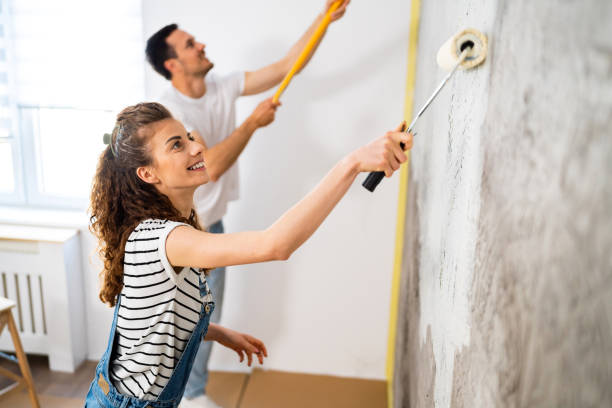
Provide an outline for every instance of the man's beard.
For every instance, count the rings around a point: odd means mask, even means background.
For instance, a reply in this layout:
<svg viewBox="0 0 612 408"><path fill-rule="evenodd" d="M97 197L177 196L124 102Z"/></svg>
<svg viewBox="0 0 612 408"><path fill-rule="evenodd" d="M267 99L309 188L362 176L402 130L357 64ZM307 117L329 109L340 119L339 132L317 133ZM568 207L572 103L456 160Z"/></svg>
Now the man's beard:
<svg viewBox="0 0 612 408"><path fill-rule="evenodd" d="M209 65L207 66L199 72L198 73L200 76L205 77L208 72L214 67L214 63L210 62L209 61Z"/></svg>

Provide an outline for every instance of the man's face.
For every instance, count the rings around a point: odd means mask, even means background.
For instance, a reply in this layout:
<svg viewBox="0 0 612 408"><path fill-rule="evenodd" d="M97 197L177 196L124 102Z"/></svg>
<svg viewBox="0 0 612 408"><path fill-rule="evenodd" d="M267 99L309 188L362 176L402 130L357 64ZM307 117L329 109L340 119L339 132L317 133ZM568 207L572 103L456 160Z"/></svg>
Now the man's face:
<svg viewBox="0 0 612 408"><path fill-rule="evenodd" d="M215 65L207 59L204 51L205 45L196 41L193 36L186 32L176 28L165 40L175 51L177 57L173 59L177 61L174 71L181 72L188 76L204 76Z"/></svg>

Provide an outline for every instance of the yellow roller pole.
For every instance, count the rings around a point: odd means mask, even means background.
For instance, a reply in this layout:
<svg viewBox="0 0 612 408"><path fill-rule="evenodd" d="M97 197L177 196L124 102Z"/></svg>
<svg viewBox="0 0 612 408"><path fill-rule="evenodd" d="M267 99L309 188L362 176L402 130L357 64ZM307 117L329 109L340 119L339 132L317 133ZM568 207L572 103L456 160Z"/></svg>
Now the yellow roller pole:
<svg viewBox="0 0 612 408"><path fill-rule="evenodd" d="M409 160L401 166L399 181L400 185L399 190L396 227L396 234L390 308L386 372L387 384L387 399L389 408L394 408L393 392L395 353L395 346L397 330L399 299L405 230L406 200L408 189L410 155ZM412 117L413 103L416 69L416 61L420 12L420 0L412 0L411 4L410 19L406 90L405 96L404 117L407 121Z"/></svg>
<svg viewBox="0 0 612 408"><path fill-rule="evenodd" d="M338 0L329 8L324 17L307 43L289 72L287 73L273 97L273 101L276 103L286 88L293 77L300 69L327 28L331 21L331 14L339 8L343 1L344 0Z"/></svg>

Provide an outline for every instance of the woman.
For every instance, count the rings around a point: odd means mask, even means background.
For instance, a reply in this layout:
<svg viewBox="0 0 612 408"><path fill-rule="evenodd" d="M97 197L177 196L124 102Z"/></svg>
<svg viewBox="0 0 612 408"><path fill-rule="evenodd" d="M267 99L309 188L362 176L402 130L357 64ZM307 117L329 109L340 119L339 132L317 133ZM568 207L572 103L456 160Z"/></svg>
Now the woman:
<svg viewBox="0 0 612 408"><path fill-rule="evenodd" d="M310 193L266 230L213 235L200 229L193 208L193 195L196 188L209 181L203 157L203 146L159 103L143 103L124 109L119 115L109 145L101 155L91 197L91 229L100 239L100 253L104 259L103 282L100 299L116 308L107 349L98 366L86 400L87 407L176 407L180 400L201 338L218 342L236 351L242 360L246 354L250 365L254 353L261 364L267 353L264 344L258 339L209 322L214 304L203 272L216 267L286 259L316 230L346 192L359 172L384 171L388 177L407 159L399 144L412 147L412 136L398 129L355 151L339 162Z"/></svg>

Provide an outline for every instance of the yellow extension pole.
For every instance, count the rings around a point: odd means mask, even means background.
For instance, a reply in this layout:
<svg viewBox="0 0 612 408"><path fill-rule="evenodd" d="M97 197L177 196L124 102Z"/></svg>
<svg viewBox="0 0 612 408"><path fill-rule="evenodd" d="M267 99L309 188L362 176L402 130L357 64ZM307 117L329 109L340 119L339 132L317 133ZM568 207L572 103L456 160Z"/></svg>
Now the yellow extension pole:
<svg viewBox="0 0 612 408"><path fill-rule="evenodd" d="M301 68L315 46L318 42L330 23L331 21L331 15L341 5L343 0L338 0L329 8L324 17L307 43L289 72L287 73L273 97L273 102L277 102L293 77Z"/></svg>
<svg viewBox="0 0 612 408"><path fill-rule="evenodd" d="M408 160L400 169L398 205L396 227L396 234L390 308L390 319L388 337L387 360L386 368L388 407L394 408L393 390L395 357L395 345L397 330L399 299L405 230L406 200L408 189L410 155ZM411 4L407 72L404 113L404 117L408 122L412 114L416 69L416 61L420 12L420 0L412 0Z"/></svg>

